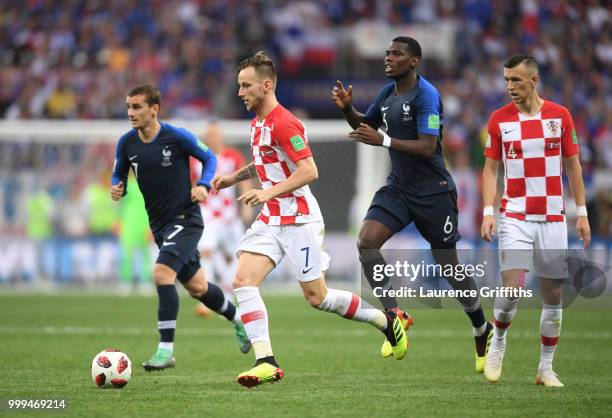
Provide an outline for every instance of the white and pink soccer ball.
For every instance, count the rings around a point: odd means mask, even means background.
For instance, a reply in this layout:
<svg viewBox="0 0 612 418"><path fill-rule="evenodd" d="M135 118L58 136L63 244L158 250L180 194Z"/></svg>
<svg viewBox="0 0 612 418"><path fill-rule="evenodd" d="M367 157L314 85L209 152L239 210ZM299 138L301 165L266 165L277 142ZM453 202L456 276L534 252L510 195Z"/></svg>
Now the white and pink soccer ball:
<svg viewBox="0 0 612 418"><path fill-rule="evenodd" d="M93 359L91 368L92 378L95 385L100 388L123 388L130 380L132 372L131 362L128 356L124 353L116 349L110 348L97 354Z"/></svg>

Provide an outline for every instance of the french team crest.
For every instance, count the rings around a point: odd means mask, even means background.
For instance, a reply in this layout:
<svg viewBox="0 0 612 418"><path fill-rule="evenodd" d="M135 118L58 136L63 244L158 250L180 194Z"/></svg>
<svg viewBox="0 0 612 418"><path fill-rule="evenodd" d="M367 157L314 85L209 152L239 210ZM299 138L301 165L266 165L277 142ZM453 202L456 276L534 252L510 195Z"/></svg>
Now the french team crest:
<svg viewBox="0 0 612 418"><path fill-rule="evenodd" d="M169 150L167 146L163 148L162 153L163 158L162 159L162 164L161 162L162 167L167 167L172 165L172 160L171 162L170 158L172 154L171 150Z"/></svg>
<svg viewBox="0 0 612 418"><path fill-rule="evenodd" d="M412 116L411 118L410 113L411 108L410 103L406 102L402 104L403 115L403 119L402 117L403 122L408 122L412 120Z"/></svg>

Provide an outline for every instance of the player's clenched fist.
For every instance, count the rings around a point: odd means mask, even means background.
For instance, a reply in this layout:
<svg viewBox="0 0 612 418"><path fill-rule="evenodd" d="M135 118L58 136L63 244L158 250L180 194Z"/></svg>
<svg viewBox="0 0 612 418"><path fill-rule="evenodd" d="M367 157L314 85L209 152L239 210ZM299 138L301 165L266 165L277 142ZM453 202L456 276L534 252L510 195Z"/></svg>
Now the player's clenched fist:
<svg viewBox="0 0 612 418"><path fill-rule="evenodd" d="M208 190L203 186L196 186L191 189L191 199L194 203L195 201L199 202L203 202L207 200L208 196Z"/></svg>
<svg viewBox="0 0 612 418"><path fill-rule="evenodd" d="M488 242L492 242L496 229L496 221L495 216L487 215L483 217L481 229L481 236L484 240Z"/></svg>
<svg viewBox="0 0 612 418"><path fill-rule="evenodd" d="M115 201L117 201L121 199L124 193L124 186L122 181L121 181L117 184L112 186L111 189L111 198Z"/></svg>

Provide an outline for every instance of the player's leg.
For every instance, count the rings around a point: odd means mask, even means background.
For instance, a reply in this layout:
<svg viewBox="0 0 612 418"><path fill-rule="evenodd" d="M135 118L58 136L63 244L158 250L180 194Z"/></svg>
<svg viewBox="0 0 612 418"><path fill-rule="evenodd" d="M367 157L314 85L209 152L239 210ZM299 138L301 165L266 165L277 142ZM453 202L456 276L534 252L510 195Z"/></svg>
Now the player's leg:
<svg viewBox="0 0 612 418"><path fill-rule="evenodd" d="M498 233L499 249L499 256L502 286L509 289L515 289L515 293L519 289L525 286L525 274L531 267L533 263L533 251L535 230L532 223L502 216L499 221ZM485 378L490 382L497 382L501 376L503 360L505 353L507 331L516 313L517 306L519 301L518 294L513 295L511 291L507 296L496 297L494 304L494 331L489 350L485 363L484 372Z"/></svg>
<svg viewBox="0 0 612 418"><path fill-rule="evenodd" d="M378 309L371 307L356 294L348 291L327 288L323 275L320 278L307 281L300 280L300 285L306 299L312 307L322 311L335 313L340 316L349 320L368 323L383 332L390 343L392 348L392 353L396 359L400 360L404 358L407 351L407 340L400 319L391 311L385 313Z"/></svg>
<svg viewBox="0 0 612 418"><path fill-rule="evenodd" d="M562 305L561 288L562 280L554 279L540 278L540 290L543 304L540 322L541 354L535 383L551 387L560 387L565 386L559 380L557 375L553 370L552 365L555 352L559 341L562 322Z"/></svg>
<svg viewBox="0 0 612 418"><path fill-rule="evenodd" d="M276 235L280 227L271 227L260 221L255 221L242 238L237 251L239 260L238 268L233 283L234 292L241 311L241 317L255 354L256 362L253 368L238 375L237 382L244 386L251 387L264 383L279 381L284 375L276 360L272 350L268 328L268 316L266 307L259 291L260 284L282 259L284 254Z"/></svg>
<svg viewBox="0 0 612 418"><path fill-rule="evenodd" d="M456 249L456 242L461 239L458 229L458 211L456 189L448 192L425 197L406 196L414 218L416 227L425 239L430 243L433 256L437 264L457 266L459 262ZM486 321L477 292L478 288L472 277L457 277L446 278L453 290L465 291L476 291L476 296L462 297L456 298L471 322L473 336L475 340L475 368L478 373L482 373L487 352L492 334L492 325Z"/></svg>
<svg viewBox="0 0 612 418"><path fill-rule="evenodd" d="M392 185L386 185L377 191L368 210L358 236L357 245L362 270L372 289L378 288L387 289L392 287L386 275L382 280L374 281L374 269L376 265L382 265L386 264L385 260L380 251L383 245L396 233L412 222L409 211L402 197L402 191ZM399 306L395 297L385 296L378 298L386 311Z"/></svg>
<svg viewBox="0 0 612 418"><path fill-rule="evenodd" d="M475 350L474 354L475 362L475 369L477 373L483 373L485 360L493 334L493 325L486 320L478 295L478 288L472 276L467 276L460 279L453 277L447 278L447 281L454 290L460 291L464 294L470 291L476 296L462 296L456 298L471 322L472 328L472 332L475 342ZM459 263L454 242L453 244L446 244L447 248L432 249L433 256L437 264L457 266Z"/></svg>
<svg viewBox="0 0 612 418"><path fill-rule="evenodd" d="M276 262L266 255L241 250L239 257L239 263L233 285L236 298L240 306L242 318L247 334L252 344L256 359L254 367L238 375L237 380L242 386L250 387L269 382L271 383L280 380L284 375L274 356L269 335L267 310L259 291L259 287L267 275L274 269Z"/></svg>
<svg viewBox="0 0 612 418"><path fill-rule="evenodd" d="M143 367L148 371L155 370L161 370L167 368L174 367L176 362L173 353L174 340L179 304L178 294L175 286L176 272L177 267L182 265L178 259L170 254L165 252L161 252L153 269L153 279L158 295L158 329L160 336L160 340L157 351L153 355L147 362L143 363Z"/></svg>
<svg viewBox="0 0 612 418"><path fill-rule="evenodd" d="M327 288L323 276L329 266L330 256L323 250L324 227L323 222L314 222L301 225L294 225L286 228L280 239L281 244L290 260L297 268L297 275L305 297L312 306L323 311L335 313L345 318L361 322L366 322L376 327L388 336L392 346L392 352L397 359L401 359L406 355L407 342L400 318L393 312L385 313L368 305L354 293L345 291Z"/></svg>
<svg viewBox="0 0 612 418"><path fill-rule="evenodd" d="M364 275L373 291L377 288L388 289L392 288L389 278L385 276L379 281L374 280L374 270L376 265L385 265L386 262L380 251L383 245L396 233L412 222L409 209L405 205L405 201L402 196L404 192L392 185L387 185L378 190L365 217L358 237L357 246L359 251L360 261ZM378 298L386 313L393 310L393 314L399 317L403 328L407 331L413 323L412 317L401 309L396 298L385 294ZM386 338L381 347L381 355L386 358L392 356L393 352L392 346Z"/></svg>
<svg viewBox="0 0 612 418"><path fill-rule="evenodd" d="M497 382L501 376L503 360L505 354L507 330L515 316L519 298L511 296L505 297L501 296L495 298L494 307L494 324L493 335L490 342L489 352L486 357L484 368L484 374L487 381L492 382ZM521 269L502 271L502 287L518 289L524 286L525 280L525 270Z"/></svg>
<svg viewBox="0 0 612 418"><path fill-rule="evenodd" d="M206 307L224 317L233 324L240 350L245 354L250 350L251 344L247 336L245 331L237 309L233 303L228 299L220 288L216 284L205 281L204 272L200 265L198 255L194 255L194 258L184 266L177 276L191 297L199 301Z"/></svg>
<svg viewBox="0 0 612 418"><path fill-rule="evenodd" d="M540 322L541 352L536 379L536 383L549 387L561 387L565 386L560 381L552 366L554 355L559 341L562 322L562 282L568 277L567 254L567 227L565 222L551 222L538 224L538 232L535 242L536 248L534 258L535 271L540 280L540 291L543 303Z"/></svg>

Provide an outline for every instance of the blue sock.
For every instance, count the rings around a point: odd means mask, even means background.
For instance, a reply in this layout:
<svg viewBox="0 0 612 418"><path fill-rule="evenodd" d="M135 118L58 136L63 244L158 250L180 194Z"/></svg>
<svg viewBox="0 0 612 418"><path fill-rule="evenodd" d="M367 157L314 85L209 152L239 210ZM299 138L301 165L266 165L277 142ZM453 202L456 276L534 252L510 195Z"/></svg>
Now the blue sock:
<svg viewBox="0 0 612 418"><path fill-rule="evenodd" d="M158 330L160 334L160 342L173 343L176 326L176 322L179 306L179 300L177 291L175 285L163 285L157 287L157 291L159 300L158 309Z"/></svg>
<svg viewBox="0 0 612 418"><path fill-rule="evenodd" d="M199 300L210 309L224 316L230 321L234 321L236 314L236 309L232 302L229 301L225 296L222 290L216 285L209 282L208 285L208 290Z"/></svg>

